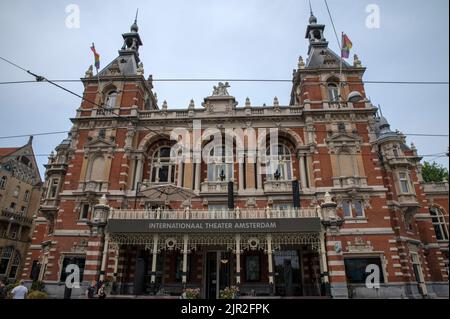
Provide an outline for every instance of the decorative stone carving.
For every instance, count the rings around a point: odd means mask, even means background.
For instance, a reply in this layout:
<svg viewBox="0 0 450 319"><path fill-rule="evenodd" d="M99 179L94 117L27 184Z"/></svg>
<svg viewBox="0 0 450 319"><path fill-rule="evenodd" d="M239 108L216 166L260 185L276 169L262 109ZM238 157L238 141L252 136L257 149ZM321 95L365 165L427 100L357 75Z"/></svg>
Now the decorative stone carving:
<svg viewBox="0 0 450 319"><path fill-rule="evenodd" d="M361 67L362 65L362 64L357 54L355 54L354 57L354 67Z"/></svg>
<svg viewBox="0 0 450 319"><path fill-rule="evenodd" d="M355 237L355 239L353 243L351 242L347 242L347 251L351 253L356 253L373 252L373 247L370 241L365 241L360 237Z"/></svg>
<svg viewBox="0 0 450 319"><path fill-rule="evenodd" d="M85 77L88 78L94 77L93 76L93 65L90 65L88 69L85 73Z"/></svg>
<svg viewBox="0 0 450 319"><path fill-rule="evenodd" d="M136 71L137 75L144 75L144 66L142 62L141 61L138 65L138 67Z"/></svg>
<svg viewBox="0 0 450 319"><path fill-rule="evenodd" d="M223 82L219 82L218 86L214 86L213 91L213 96L229 96L229 94L227 90L230 86L228 82L222 83Z"/></svg>
<svg viewBox="0 0 450 319"><path fill-rule="evenodd" d="M305 63L302 56L299 56L298 67L298 69L304 69L305 67Z"/></svg>

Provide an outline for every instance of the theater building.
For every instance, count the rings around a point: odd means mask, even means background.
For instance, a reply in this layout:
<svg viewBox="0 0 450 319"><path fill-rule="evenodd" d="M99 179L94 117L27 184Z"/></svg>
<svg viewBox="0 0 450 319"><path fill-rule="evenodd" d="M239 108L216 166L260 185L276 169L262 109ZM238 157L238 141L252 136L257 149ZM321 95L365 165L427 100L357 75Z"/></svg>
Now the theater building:
<svg viewBox="0 0 450 319"><path fill-rule="evenodd" d="M219 83L198 107L193 101L185 108L169 109L165 101L159 105L150 76L146 79L138 51L142 43L136 22L123 37L124 43L116 58L96 75L89 69L82 79L85 99L77 110L69 136L58 147L46 166L45 192L28 258L36 266L23 272L23 278L44 281L48 292L54 297L69 293L63 284L67 277L66 266L78 264L84 288L91 280L105 280L114 295L179 296L185 288L198 288L202 298L218 298L225 287L238 286L242 297L329 297L338 298L379 297L414 298L448 296L448 184L426 185L422 184L420 158L415 147L405 145L405 135L394 131L366 96L363 79L365 69L356 55L352 64L341 60L329 47L323 33L325 27L312 15L305 36L309 46L306 59L300 58L293 76L290 103L282 106L275 97L272 105L252 105L250 99L240 103L233 97L228 83ZM71 289L72 297L84 294L83 289Z"/></svg>

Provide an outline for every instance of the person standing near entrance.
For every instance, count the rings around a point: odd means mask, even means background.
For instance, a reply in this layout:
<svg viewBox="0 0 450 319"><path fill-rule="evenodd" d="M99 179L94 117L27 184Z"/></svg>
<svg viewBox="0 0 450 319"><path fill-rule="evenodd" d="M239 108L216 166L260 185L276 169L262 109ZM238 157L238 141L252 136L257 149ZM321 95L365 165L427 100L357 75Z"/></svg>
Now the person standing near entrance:
<svg viewBox="0 0 450 319"><path fill-rule="evenodd" d="M28 289L24 286L24 281L22 280L20 280L19 285L14 288L11 292L13 299L25 299L28 293Z"/></svg>

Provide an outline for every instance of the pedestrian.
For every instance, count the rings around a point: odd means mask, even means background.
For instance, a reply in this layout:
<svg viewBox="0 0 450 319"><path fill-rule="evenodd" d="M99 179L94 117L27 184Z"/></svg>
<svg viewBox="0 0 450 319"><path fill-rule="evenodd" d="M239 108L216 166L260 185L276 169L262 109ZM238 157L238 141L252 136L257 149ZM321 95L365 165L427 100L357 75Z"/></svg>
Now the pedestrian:
<svg viewBox="0 0 450 319"><path fill-rule="evenodd" d="M7 295L7 289L4 283L2 282L4 281L0 281L0 299L6 299Z"/></svg>
<svg viewBox="0 0 450 319"><path fill-rule="evenodd" d="M105 299L106 297L105 284L102 284L99 289L98 292L98 298L101 299Z"/></svg>
<svg viewBox="0 0 450 319"><path fill-rule="evenodd" d="M90 286L88 288L86 294L87 294L87 298L90 299L94 299L95 297L96 291L96 287L97 283L96 281L92 281Z"/></svg>
<svg viewBox="0 0 450 319"><path fill-rule="evenodd" d="M11 292L13 299L25 299L28 293L28 289L24 286L24 281L22 280L20 280L19 285L14 288Z"/></svg>

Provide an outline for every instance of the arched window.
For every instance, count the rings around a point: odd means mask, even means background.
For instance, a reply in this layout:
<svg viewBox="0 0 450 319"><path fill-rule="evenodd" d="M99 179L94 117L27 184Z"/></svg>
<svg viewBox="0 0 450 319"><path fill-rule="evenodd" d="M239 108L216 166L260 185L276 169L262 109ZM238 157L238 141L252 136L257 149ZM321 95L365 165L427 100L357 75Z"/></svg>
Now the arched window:
<svg viewBox="0 0 450 319"><path fill-rule="evenodd" d="M20 259L21 261L20 255L18 251L15 251L14 258L13 258L8 277L11 279L15 279L16 278L18 269L20 265Z"/></svg>
<svg viewBox="0 0 450 319"><path fill-rule="evenodd" d="M162 147L154 153L152 160L151 177L151 182L156 183L174 183L176 174L176 166L174 160L171 159L171 147Z"/></svg>
<svg viewBox="0 0 450 319"><path fill-rule="evenodd" d="M291 153L288 147L282 144L277 145L273 145L267 150L266 154L268 157L268 164L267 162L266 172L268 180L280 180L287 181L292 180L292 162Z"/></svg>
<svg viewBox="0 0 450 319"><path fill-rule="evenodd" d="M27 190L24 194L24 201L27 202L29 201L30 196L30 192Z"/></svg>
<svg viewBox="0 0 450 319"><path fill-rule="evenodd" d="M115 108L117 97L117 91L115 90L111 90L113 91L108 92L106 96L105 107L108 108Z"/></svg>
<svg viewBox="0 0 450 319"><path fill-rule="evenodd" d="M328 91L328 97L330 101L335 102L339 102L339 89L337 84L335 83L328 83L328 87L327 85Z"/></svg>
<svg viewBox="0 0 450 319"><path fill-rule="evenodd" d="M441 210L436 207L432 207L430 210L430 214L432 217L432 221L433 225L436 235L437 240L449 240L449 237L448 226L446 223L444 215Z"/></svg>
<svg viewBox="0 0 450 319"><path fill-rule="evenodd" d="M232 150L227 150L226 146L220 145L222 146L216 146L210 150L210 157L208 161L208 181L212 182L219 181L231 181L233 177L233 164L232 160L226 160L228 159L232 159Z"/></svg>
<svg viewBox="0 0 450 319"><path fill-rule="evenodd" d="M7 177L6 176L2 176L0 180L0 188L5 188L6 186L7 181Z"/></svg>
<svg viewBox="0 0 450 319"><path fill-rule="evenodd" d="M105 160L103 156L99 156L95 157L91 165L89 182L90 181L104 181L105 179Z"/></svg>

